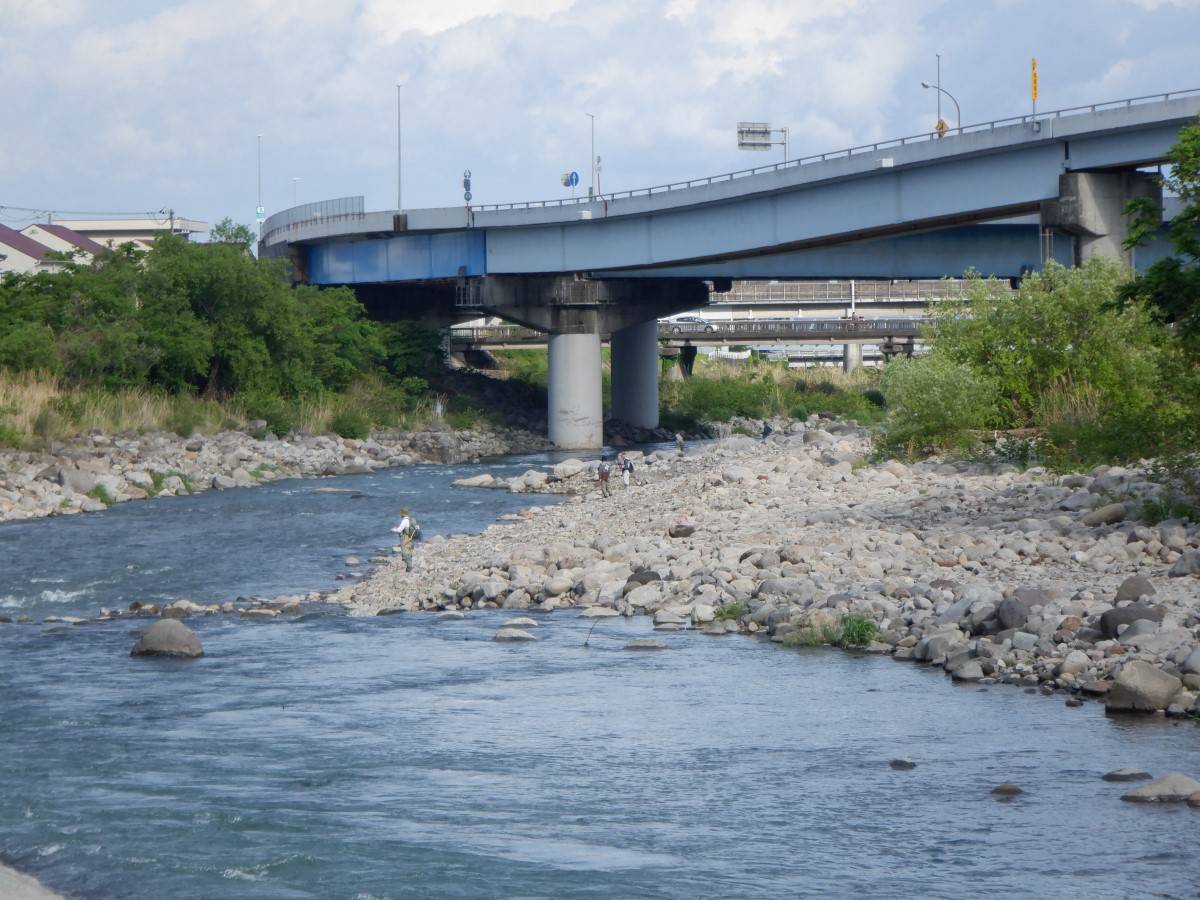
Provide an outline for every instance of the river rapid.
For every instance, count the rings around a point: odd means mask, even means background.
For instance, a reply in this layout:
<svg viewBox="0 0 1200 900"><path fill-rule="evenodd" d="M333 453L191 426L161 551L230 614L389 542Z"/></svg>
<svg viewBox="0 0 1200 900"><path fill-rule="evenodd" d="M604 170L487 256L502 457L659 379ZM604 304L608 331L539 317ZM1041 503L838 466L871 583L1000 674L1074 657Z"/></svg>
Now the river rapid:
<svg viewBox="0 0 1200 900"><path fill-rule="evenodd" d="M130 659L127 653L144 621L0 625L0 858L72 898L244 897L248 898L928 896L1193 896L1200 871L1195 810L1122 804L1123 787L1099 780L1109 769L1136 765L1155 773L1200 771L1200 730L1189 722L1106 718L1099 704L1064 710L1061 697L1028 696L1020 690L955 685L936 672L878 657L790 650L742 636L660 633L666 652L626 653L625 642L652 634L649 619L580 620L574 610L537 615L537 643L508 645L490 640L510 611L476 611L455 622L420 613L366 618L319 606L290 621L253 622L225 616L188 619L206 647L196 661ZM0 613L11 616L88 615L132 601L186 598L204 602L331 588L350 554L365 558L389 543L388 527L400 504L414 508L429 534L481 529L501 514L552 499L450 489L449 481L485 471L522 471L540 458L524 457L484 466L423 467L130 504L96 515L22 522L0 528ZM1026 793L1000 803L988 791L1002 781L1017 782ZM911 772L887 766L898 755L917 761Z"/></svg>

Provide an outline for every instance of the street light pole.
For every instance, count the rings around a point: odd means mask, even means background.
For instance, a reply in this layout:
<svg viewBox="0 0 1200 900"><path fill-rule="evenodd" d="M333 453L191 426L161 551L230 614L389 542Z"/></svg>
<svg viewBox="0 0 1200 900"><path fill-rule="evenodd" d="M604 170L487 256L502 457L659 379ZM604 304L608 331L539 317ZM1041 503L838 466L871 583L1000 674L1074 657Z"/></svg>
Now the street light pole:
<svg viewBox="0 0 1200 900"><path fill-rule="evenodd" d="M293 207L297 206L297 185L301 178L299 177L292 177L293 199Z"/></svg>
<svg viewBox="0 0 1200 900"><path fill-rule="evenodd" d="M590 119L591 138L590 151L589 199L593 198L595 193L595 114L585 113Z"/></svg>
<svg viewBox="0 0 1200 900"><path fill-rule="evenodd" d="M928 89L934 89L938 91L939 100L942 93L944 94L954 103L956 110L956 127L961 131L961 113L958 101L951 93L937 85L931 84L927 82L922 82L921 87ZM939 114L939 122L940 120L940 112Z"/></svg>
<svg viewBox="0 0 1200 900"><path fill-rule="evenodd" d="M936 55L936 85L938 93L937 96L937 120L942 122L941 109L941 93L942 91L940 77L940 53Z"/></svg>
<svg viewBox="0 0 1200 900"><path fill-rule="evenodd" d="M260 240L262 236L263 221L260 211L263 207L262 198L262 134L257 134L257 194L256 217L259 233Z"/></svg>
<svg viewBox="0 0 1200 900"><path fill-rule="evenodd" d="M396 83L396 211L404 212L404 118L403 83Z"/></svg>

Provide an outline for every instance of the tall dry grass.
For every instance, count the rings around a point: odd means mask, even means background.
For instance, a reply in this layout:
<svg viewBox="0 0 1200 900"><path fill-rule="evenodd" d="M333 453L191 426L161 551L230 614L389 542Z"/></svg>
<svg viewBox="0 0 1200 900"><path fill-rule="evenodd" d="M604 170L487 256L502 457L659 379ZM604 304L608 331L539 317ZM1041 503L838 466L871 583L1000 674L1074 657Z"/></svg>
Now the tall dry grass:
<svg viewBox="0 0 1200 900"><path fill-rule="evenodd" d="M114 432L179 431L214 431L227 426L240 417L238 409L217 402L138 389L116 391L70 389L55 377L37 373L0 371L0 443L19 446L34 446L92 431Z"/></svg>

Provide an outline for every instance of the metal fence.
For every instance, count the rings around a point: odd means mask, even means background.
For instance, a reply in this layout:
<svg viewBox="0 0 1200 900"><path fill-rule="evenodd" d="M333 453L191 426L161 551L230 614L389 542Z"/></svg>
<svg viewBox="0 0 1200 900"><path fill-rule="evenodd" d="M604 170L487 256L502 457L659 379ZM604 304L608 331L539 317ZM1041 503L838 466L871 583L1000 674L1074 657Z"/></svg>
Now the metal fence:
<svg viewBox="0 0 1200 900"><path fill-rule="evenodd" d="M477 205L471 208L476 211L495 211L570 206L594 203L604 203L627 198L648 197L656 194L731 181L744 177L780 171L809 164L852 157L887 149L942 140L953 136L992 131L1003 127L1041 122L1110 109L1118 109L1200 95L1200 88L1196 88L1098 103L994 120L949 129L942 138L934 131L876 142L732 172L643 188L600 194L593 198L587 197Z"/></svg>

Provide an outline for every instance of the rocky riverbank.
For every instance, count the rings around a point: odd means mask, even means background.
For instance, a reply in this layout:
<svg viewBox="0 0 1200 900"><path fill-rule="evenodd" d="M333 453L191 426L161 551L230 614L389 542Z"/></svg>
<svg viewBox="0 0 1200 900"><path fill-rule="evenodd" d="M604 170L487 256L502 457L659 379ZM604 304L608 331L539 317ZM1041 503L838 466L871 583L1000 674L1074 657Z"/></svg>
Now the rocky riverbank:
<svg viewBox="0 0 1200 900"><path fill-rule="evenodd" d="M696 628L714 636L744 632L787 643L818 643L831 626L852 615L874 621L877 632L867 650L940 666L958 682L1010 684L1080 697L1102 697L1110 708L1200 714L1200 526L1171 520L1151 527L1132 520L1141 502L1161 489L1138 471L1110 467L1064 477L1006 466L943 462L867 464L868 434L853 425L816 421L779 424L771 439L732 438L680 455L661 451L638 460L637 480L627 491L614 472L612 498L600 497L589 462L569 461L504 482L508 490L574 493L560 505L530 509L477 535L439 538L419 546L413 574L393 560L330 598L361 614L491 607L535 611L576 608L586 617L649 615L661 630Z"/></svg>
<svg viewBox="0 0 1200 900"><path fill-rule="evenodd" d="M378 435L368 440L301 434L278 438L264 431L264 422L251 422L245 430L184 438L165 432L113 435L93 434L41 451L0 451L0 521L101 511L111 504L157 496L185 495L212 489L247 487L282 478L327 476L370 472L376 469L420 463L457 463L497 455L537 451L546 447L545 437L520 429L503 429L490 432L439 430Z"/></svg>

